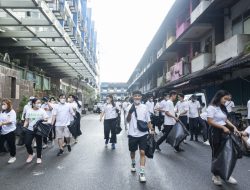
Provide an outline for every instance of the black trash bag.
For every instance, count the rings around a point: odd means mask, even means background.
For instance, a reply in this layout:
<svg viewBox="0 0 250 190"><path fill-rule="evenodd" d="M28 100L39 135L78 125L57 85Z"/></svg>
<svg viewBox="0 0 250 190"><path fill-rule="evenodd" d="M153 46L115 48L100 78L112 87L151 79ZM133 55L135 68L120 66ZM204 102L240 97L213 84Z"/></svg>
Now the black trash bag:
<svg viewBox="0 0 250 190"><path fill-rule="evenodd" d="M235 144L233 139L231 135L227 135L229 136L225 137L225 142L221 144L220 151L216 159L215 157L212 161L211 171L217 175L218 175L224 180L228 180L230 177L233 171L237 161L238 157L238 151L236 147L237 145Z"/></svg>
<svg viewBox="0 0 250 190"><path fill-rule="evenodd" d="M147 137L147 145L145 150L145 154L147 157L152 159L153 158L156 147L156 142L154 138L154 135L149 134Z"/></svg>
<svg viewBox="0 0 250 190"><path fill-rule="evenodd" d="M242 141L241 136L240 136L237 134L231 134L231 138L232 138L234 144L237 151L237 158L240 159L243 157L245 150L244 143Z"/></svg>
<svg viewBox="0 0 250 190"><path fill-rule="evenodd" d="M120 125L121 122L120 121L121 118L119 117L117 117L116 123L116 127L115 131L116 129L116 134L121 134L119 133L123 130L122 129Z"/></svg>
<svg viewBox="0 0 250 190"><path fill-rule="evenodd" d="M43 120L39 120L33 127L33 132L37 135L44 137L49 137L49 134L52 129L52 125L43 123L44 122Z"/></svg>
<svg viewBox="0 0 250 190"><path fill-rule="evenodd" d="M189 135L189 133L185 126L179 121L173 126L173 127L169 134L168 135L166 141L168 143L173 147L175 147L173 148L179 147L180 143Z"/></svg>
<svg viewBox="0 0 250 190"><path fill-rule="evenodd" d="M79 133L78 134L78 129L77 125L78 125L77 119L73 119L75 120L71 121L69 126L68 127L70 132L75 139L77 137Z"/></svg>

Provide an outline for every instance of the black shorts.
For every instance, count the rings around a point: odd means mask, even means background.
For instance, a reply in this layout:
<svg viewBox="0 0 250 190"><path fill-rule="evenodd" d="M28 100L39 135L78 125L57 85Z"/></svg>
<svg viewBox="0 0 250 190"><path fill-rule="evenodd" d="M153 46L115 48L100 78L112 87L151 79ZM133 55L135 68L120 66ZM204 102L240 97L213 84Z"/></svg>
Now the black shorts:
<svg viewBox="0 0 250 190"><path fill-rule="evenodd" d="M144 150L145 151L147 144L147 136L149 135L145 135L141 137L136 137L128 136L128 139L129 151L134 152L138 150L138 146L140 150Z"/></svg>

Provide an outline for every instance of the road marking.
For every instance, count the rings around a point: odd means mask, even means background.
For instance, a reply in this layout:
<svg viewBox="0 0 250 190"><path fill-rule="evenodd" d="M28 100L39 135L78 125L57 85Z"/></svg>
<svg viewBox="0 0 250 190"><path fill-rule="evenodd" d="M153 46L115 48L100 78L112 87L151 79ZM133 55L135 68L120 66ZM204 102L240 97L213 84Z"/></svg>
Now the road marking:
<svg viewBox="0 0 250 190"><path fill-rule="evenodd" d="M45 173L42 171L36 171L38 172L34 171L33 174L35 176L43 175Z"/></svg>
<svg viewBox="0 0 250 190"><path fill-rule="evenodd" d="M57 169L61 170L65 167L62 166L58 166Z"/></svg>

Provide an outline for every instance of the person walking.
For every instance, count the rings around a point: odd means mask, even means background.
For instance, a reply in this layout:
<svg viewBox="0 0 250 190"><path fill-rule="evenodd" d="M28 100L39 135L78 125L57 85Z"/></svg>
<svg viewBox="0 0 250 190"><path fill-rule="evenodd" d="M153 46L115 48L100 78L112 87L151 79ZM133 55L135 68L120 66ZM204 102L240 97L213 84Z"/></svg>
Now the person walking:
<svg viewBox="0 0 250 190"><path fill-rule="evenodd" d="M70 120L71 116L75 116L75 114L72 108L69 104L66 103L66 97L64 94L60 94L62 95L59 95L59 104L56 106L54 108L52 112L52 125L55 125L56 129L56 137L58 141L59 149L59 153L58 151L57 156L61 156L64 152L63 146L64 144L64 139L65 137L66 145L69 153L71 150L70 140L71 136L72 136L68 128L68 127L70 124Z"/></svg>
<svg viewBox="0 0 250 190"><path fill-rule="evenodd" d="M126 97L125 100L122 105L124 120L125 131L126 129L127 131L127 127L128 123L126 119L128 113L128 109L127 111L128 107L132 104L129 102L129 97Z"/></svg>
<svg viewBox="0 0 250 190"><path fill-rule="evenodd" d="M156 102L154 108L154 115L156 123L155 124L158 128L159 133L161 130L161 124L162 126L160 115L160 110L159 112L160 108L160 105L159 98L156 98ZM156 131L155 134L157 134Z"/></svg>
<svg viewBox="0 0 250 190"><path fill-rule="evenodd" d="M25 144L27 151L29 155L26 161L26 163L31 163L34 157L33 153L32 142L35 137L36 142L37 158L37 164L41 164L42 162L41 158L42 150L42 145L43 137L35 134L34 131L34 125L40 120L47 121L48 119L48 117L44 109L41 108L41 102L39 99L35 98L33 98L31 104L32 102L32 108L28 110L24 124L24 128L28 128L27 129L25 132Z"/></svg>
<svg viewBox="0 0 250 190"><path fill-rule="evenodd" d="M1 131L0 140L0 147L2 150L4 146L4 142L6 141L8 145L10 154L10 159L9 157L8 163L11 164L15 162L16 160L16 150L15 139L16 121L16 113L13 109L12 106L12 102L8 99L3 99L2 102L2 109L0 115L0 127Z"/></svg>
<svg viewBox="0 0 250 190"><path fill-rule="evenodd" d="M163 136L159 139L158 140L156 144L156 149L159 151L161 151L160 147L159 147L162 143L163 142L167 139L168 134L169 134L173 127L179 119L175 116L175 112L174 101L175 101L177 96L177 92L176 91L172 91L169 93L170 97L169 99L166 103L164 110L165 110L164 127L163 132ZM175 147L175 152L179 152L183 150L178 147Z"/></svg>
<svg viewBox="0 0 250 190"><path fill-rule="evenodd" d="M188 107L189 109L188 113L189 119L189 125L191 136L190 141L193 141L193 137L195 134L195 141L198 141L198 135L199 129L198 131L199 124L198 126L199 122L200 108L201 108L200 103L197 99L197 97L194 93L191 97L191 99L188 103Z"/></svg>
<svg viewBox="0 0 250 190"><path fill-rule="evenodd" d="M116 128L118 114L119 110L116 106L112 95L108 95L106 98L106 102L103 107L102 111L100 115L100 121L101 123L104 116L104 132L105 146L106 148L109 142L112 144L112 149L113 149L117 148L115 146L116 142L117 144ZM111 139L110 136L110 132L111 134Z"/></svg>
<svg viewBox="0 0 250 190"><path fill-rule="evenodd" d="M136 172L136 167L135 154L139 147L140 155L140 164L139 181L142 182L146 182L145 171L145 162L146 164L145 150L147 145L147 141L148 131L140 131L138 127L138 120L143 121L147 125L149 130L154 134L154 130L151 124L150 119L149 110L148 112L147 106L141 103L142 95L143 94L139 91L134 91L133 94L133 98L134 102L133 104L129 106L129 110L127 118L128 124L129 122L128 139L128 144L132 163L131 164L131 172Z"/></svg>
<svg viewBox="0 0 250 190"><path fill-rule="evenodd" d="M70 119L72 122L75 118L76 119L77 127L77 136L74 136L75 142L76 143L78 142L77 137L81 135L82 133L80 128L81 126L81 110L82 104L78 99L77 97L73 95L69 95L68 97L68 101L67 101L69 105L70 105L75 113L75 117L73 117L72 114Z"/></svg>
<svg viewBox="0 0 250 190"><path fill-rule="evenodd" d="M188 104L188 102L184 100L184 94L180 93L178 95L178 100L180 100L176 103L175 110L179 119L184 125L187 129L188 119L187 114L189 109ZM186 143L186 139L182 142Z"/></svg>
<svg viewBox="0 0 250 190"><path fill-rule="evenodd" d="M211 127L209 138L210 144L212 151L212 161L217 158L221 151L221 146L225 141L225 136L222 134L230 134L230 130L239 133L237 129L228 119L228 113L225 104L228 99L230 94L226 91L222 90L219 90L215 95L212 100L210 105L208 106L207 113L207 119L208 123ZM213 173L212 182L216 185L222 186L222 180L220 176L216 173ZM237 181L231 176L227 182L233 184L237 184Z"/></svg>

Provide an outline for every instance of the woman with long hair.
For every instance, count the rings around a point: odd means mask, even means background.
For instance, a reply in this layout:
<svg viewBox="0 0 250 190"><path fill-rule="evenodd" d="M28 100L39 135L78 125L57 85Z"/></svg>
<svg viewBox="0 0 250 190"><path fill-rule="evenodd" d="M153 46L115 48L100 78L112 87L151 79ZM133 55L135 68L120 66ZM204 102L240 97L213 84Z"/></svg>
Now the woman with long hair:
<svg viewBox="0 0 250 190"><path fill-rule="evenodd" d="M35 134L33 131L34 129L34 125L38 122L36 121L42 120L46 121L48 118L48 117L44 109L41 108L41 101L38 99L34 98L32 101L32 109L29 109L26 115L26 118L24 123L24 127L28 129L26 130L25 135L25 144L27 151L29 155L26 161L26 163L28 163L32 162L33 158L34 158L32 144L33 139L35 138L37 146L36 145L37 155L37 164L41 164L42 162L41 157L42 149L42 145L43 137Z"/></svg>
<svg viewBox="0 0 250 190"><path fill-rule="evenodd" d="M212 151L212 160L216 159L217 157L220 153L221 149L220 148L224 141L225 143L225 134L230 134L231 131L238 132L237 128L228 120L228 113L225 104L228 99L230 94L227 91L223 90L219 90L215 95L212 100L207 110L207 120L209 125L211 126L209 138L210 144ZM213 173L212 181L213 181L215 185L222 185L222 180L220 176L216 173ZM233 184L237 184L237 181L231 176L227 182Z"/></svg>
<svg viewBox="0 0 250 190"><path fill-rule="evenodd" d="M109 142L112 144L112 149L115 149L115 144L117 143L116 130L116 124L118 115L117 114L117 108L114 102L113 96L112 95L108 95L106 98L106 102L104 105L104 106L100 115L100 122L102 121L103 115L104 117L104 134L105 144L106 148ZM111 139L110 136L110 131L111 133Z"/></svg>
<svg viewBox="0 0 250 190"><path fill-rule="evenodd" d="M0 146L2 150L4 143L6 140L9 147L10 154L10 158L8 161L9 164L14 163L16 160L16 150L15 139L16 121L16 113L13 109L12 107L12 103L9 99L6 99L2 100L2 109L0 115L0 127L1 131L0 140Z"/></svg>

